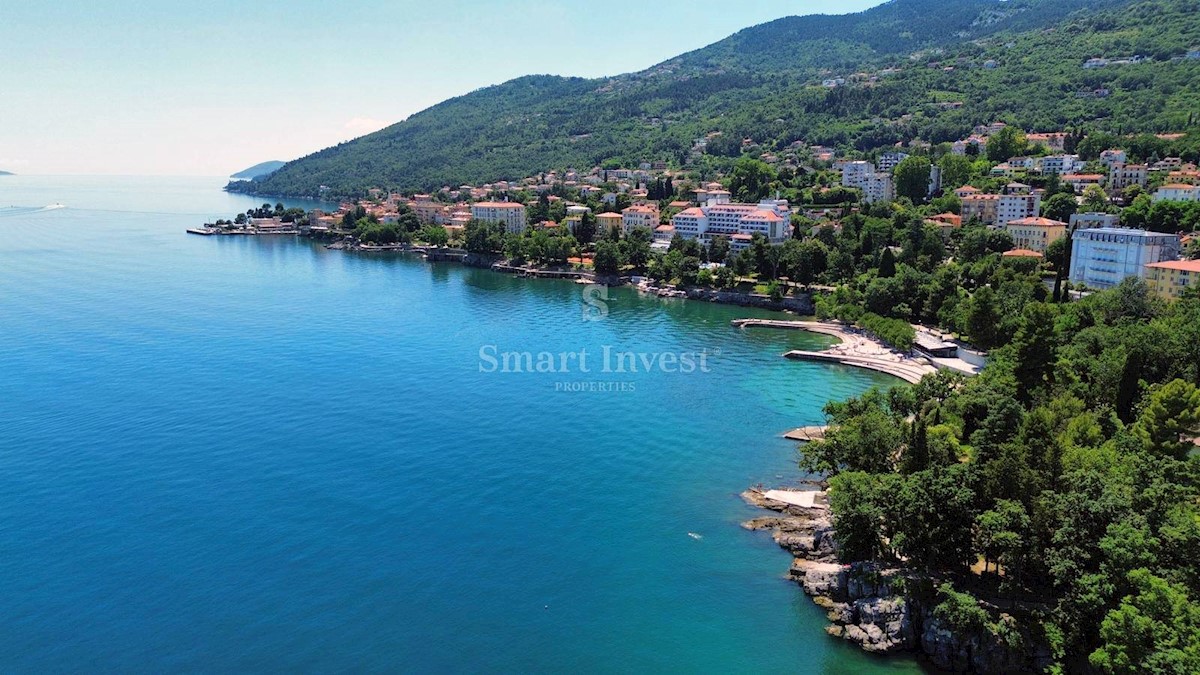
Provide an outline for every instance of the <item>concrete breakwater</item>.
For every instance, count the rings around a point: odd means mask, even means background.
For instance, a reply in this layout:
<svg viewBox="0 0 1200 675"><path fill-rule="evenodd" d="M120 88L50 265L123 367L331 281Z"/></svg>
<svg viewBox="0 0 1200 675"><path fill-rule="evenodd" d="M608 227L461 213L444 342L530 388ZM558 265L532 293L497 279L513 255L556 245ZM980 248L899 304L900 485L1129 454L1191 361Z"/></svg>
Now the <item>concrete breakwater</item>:
<svg viewBox="0 0 1200 675"><path fill-rule="evenodd" d="M789 351L783 355L788 359L815 361L857 367L885 373L912 383L917 383L926 375L936 372L937 368L925 359L898 352L864 331L838 323L810 321L788 321L764 319L740 319L730 322L734 327L743 328L762 327L777 329L800 330L837 337L840 343L818 352L798 350Z"/></svg>

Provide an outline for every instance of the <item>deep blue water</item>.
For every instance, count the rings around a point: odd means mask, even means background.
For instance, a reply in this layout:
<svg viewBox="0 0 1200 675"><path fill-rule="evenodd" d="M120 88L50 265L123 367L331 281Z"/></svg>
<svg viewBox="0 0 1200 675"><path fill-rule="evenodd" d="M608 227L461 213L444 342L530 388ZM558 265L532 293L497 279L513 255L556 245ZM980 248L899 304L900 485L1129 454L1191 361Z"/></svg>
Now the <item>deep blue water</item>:
<svg viewBox="0 0 1200 675"><path fill-rule="evenodd" d="M863 672L916 670L910 661L877 661L823 634L823 613L783 578L790 559L763 534L742 531L737 523L759 514L736 497L747 485L795 480L795 450L778 433L819 420L822 403L892 381L881 375L782 360L785 349L823 345L821 336L731 329L729 319L755 314L731 307L643 298L626 289L611 292L603 320L585 321L581 285L521 279L408 257L348 254L290 238L209 238L186 235L183 228L242 210L262 201L224 193L219 179L0 177L0 671L242 671ZM710 373L599 373L517 373L481 372L480 348L504 351L634 350L651 354L705 351ZM624 391L560 392L561 382L601 382Z"/></svg>

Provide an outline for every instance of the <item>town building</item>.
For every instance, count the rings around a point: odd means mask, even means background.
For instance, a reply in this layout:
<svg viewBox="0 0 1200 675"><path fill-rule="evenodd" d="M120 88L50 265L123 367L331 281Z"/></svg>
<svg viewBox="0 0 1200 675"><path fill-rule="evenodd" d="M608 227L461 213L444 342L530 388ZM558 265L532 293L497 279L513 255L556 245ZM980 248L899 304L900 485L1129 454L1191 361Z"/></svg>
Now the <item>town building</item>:
<svg viewBox="0 0 1200 675"><path fill-rule="evenodd" d="M1087 187L1092 185L1101 186L1105 178L1104 174L1092 174L1068 173L1062 175L1062 182L1071 186L1077 194L1081 194Z"/></svg>
<svg viewBox="0 0 1200 675"><path fill-rule="evenodd" d="M1038 216L1040 212L1041 200L1041 195L1037 193L1031 194L1004 194L998 197L996 213L995 226L1003 229L1010 221Z"/></svg>
<svg viewBox="0 0 1200 675"><path fill-rule="evenodd" d="M1114 287L1127 277L1144 278L1149 264L1177 260L1180 252L1180 241L1177 235L1152 232L1128 228L1107 227L1077 229L1072 238L1072 253L1069 277L1071 282L1085 285L1090 288L1103 290Z"/></svg>
<svg viewBox="0 0 1200 675"><path fill-rule="evenodd" d="M501 202L479 202L471 205L471 217L476 220L489 223L504 225L506 231L510 233L519 233L525 230L527 218L525 206L519 203Z"/></svg>
<svg viewBox="0 0 1200 675"><path fill-rule="evenodd" d="M849 188L860 189L863 193L863 200L868 203L891 200L895 198L894 185L890 173L879 172L867 161L851 161L842 163L842 185ZM889 153L893 154L904 154L902 153Z"/></svg>
<svg viewBox="0 0 1200 675"><path fill-rule="evenodd" d="M734 249L749 243L749 238L760 233L773 243L780 243L790 235L790 209L787 200L764 200L757 205L725 202L714 199L702 206L688 208L672 217L674 232L687 239L696 239L707 246L714 236L728 237ZM747 235L735 239L733 235Z"/></svg>
<svg viewBox="0 0 1200 675"><path fill-rule="evenodd" d="M906 153L900 152L888 152L880 155L876 163L878 173L892 173L897 165L910 156Z"/></svg>
<svg viewBox="0 0 1200 675"><path fill-rule="evenodd" d="M1147 184L1149 172L1148 166L1144 164L1127 164L1120 163L1111 165L1108 186L1111 191L1123 191L1134 184L1144 188Z"/></svg>
<svg viewBox="0 0 1200 675"><path fill-rule="evenodd" d="M874 169L870 163L865 161L850 161L841 163L842 179L842 184L844 187L861 189L868 176L874 173Z"/></svg>
<svg viewBox="0 0 1200 675"><path fill-rule="evenodd" d="M1054 132L1052 133L1030 133L1026 135L1026 141L1033 146L1043 145L1052 152L1063 152L1066 144L1067 134L1063 132Z"/></svg>
<svg viewBox="0 0 1200 675"><path fill-rule="evenodd" d="M874 173L869 176L862 188L864 201L868 203L872 203L884 201L889 201L895 199L895 194L894 183L891 175L886 173Z"/></svg>
<svg viewBox="0 0 1200 675"><path fill-rule="evenodd" d="M1067 223L1050 219L1038 217L1027 217L1009 221L1003 227L1012 237L1016 248L1029 250L1044 254L1050 243L1063 236L1067 231Z"/></svg>
<svg viewBox="0 0 1200 675"><path fill-rule="evenodd" d="M1060 154L1062 155L1053 155L1040 158L1037 163L1039 172L1044 175L1072 173L1078 168L1082 168L1084 164L1080 160L1077 155Z"/></svg>
<svg viewBox="0 0 1200 675"><path fill-rule="evenodd" d="M596 216L598 234L603 235L609 233L613 227L623 230L623 218L622 214L608 212L610 213L601 213Z"/></svg>
<svg viewBox="0 0 1200 675"><path fill-rule="evenodd" d="M1187 289L1200 285L1200 260L1178 260L1147 264L1145 274L1145 280L1150 290L1163 299L1175 299L1181 296Z"/></svg>
<svg viewBox="0 0 1200 675"><path fill-rule="evenodd" d="M622 231L627 234L637 227L644 227L652 231L658 227L660 219L659 211L655 206L645 205L635 205L628 207L622 211Z"/></svg>
<svg viewBox="0 0 1200 675"><path fill-rule="evenodd" d="M1030 258L1040 260L1044 259L1044 254L1028 249L1012 249L1001 254L1001 258L1008 259Z"/></svg>
<svg viewBox="0 0 1200 675"><path fill-rule="evenodd" d="M1200 186L1191 185L1180 183L1162 185L1153 195L1153 201L1200 201Z"/></svg>
<svg viewBox="0 0 1200 675"><path fill-rule="evenodd" d="M1113 148L1100 153L1100 160L1103 165L1111 169L1114 165L1127 163L1127 154L1125 150Z"/></svg>
<svg viewBox="0 0 1200 675"><path fill-rule="evenodd" d="M961 204L960 212L964 223L968 223L973 220L977 220L985 225L995 225L997 220L997 212L1000 196L992 194L986 194L976 191L960 198Z"/></svg>
<svg viewBox="0 0 1200 675"><path fill-rule="evenodd" d="M1120 222L1120 215L1118 214L1085 212L1072 214L1069 219L1069 225L1072 232L1082 228L1114 228L1119 226Z"/></svg>

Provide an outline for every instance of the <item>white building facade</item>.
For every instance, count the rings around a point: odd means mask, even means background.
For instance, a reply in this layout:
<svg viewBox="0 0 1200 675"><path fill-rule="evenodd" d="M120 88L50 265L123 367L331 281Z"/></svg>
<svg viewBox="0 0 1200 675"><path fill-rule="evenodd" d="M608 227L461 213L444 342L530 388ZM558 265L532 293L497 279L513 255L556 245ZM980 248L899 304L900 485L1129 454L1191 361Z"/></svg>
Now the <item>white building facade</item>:
<svg viewBox="0 0 1200 675"><path fill-rule="evenodd" d="M1040 212L1041 200L1040 194L1005 194L999 195L996 210L996 227L1003 228L1012 221L1038 216Z"/></svg>
<svg viewBox="0 0 1200 675"><path fill-rule="evenodd" d="M744 247L754 234L760 234L773 243L780 243L790 235L790 209L786 200L764 200L758 204L747 204L720 202L713 200L702 206L689 208L675 215L672 220L675 233L687 239L696 239L707 246L715 236L728 237L735 248ZM745 235L735 239L733 235Z"/></svg>
<svg viewBox="0 0 1200 675"><path fill-rule="evenodd" d="M1146 265L1179 259L1181 241L1177 235L1125 228L1106 227L1078 229L1072 237L1072 253L1069 277L1072 283L1080 283L1094 289L1112 288L1128 277L1145 278Z"/></svg>
<svg viewBox="0 0 1200 675"><path fill-rule="evenodd" d="M480 202L471 205L471 217L479 221L496 224L502 224L508 233L519 233L524 231L527 223L527 218L525 206L521 204L505 202Z"/></svg>

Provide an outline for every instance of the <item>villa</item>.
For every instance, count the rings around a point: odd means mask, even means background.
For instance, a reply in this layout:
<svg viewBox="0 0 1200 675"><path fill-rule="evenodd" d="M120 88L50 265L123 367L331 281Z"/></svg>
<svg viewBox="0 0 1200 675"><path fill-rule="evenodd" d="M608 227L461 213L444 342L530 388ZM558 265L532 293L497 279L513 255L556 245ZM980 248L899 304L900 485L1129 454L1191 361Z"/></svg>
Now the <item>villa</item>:
<svg viewBox="0 0 1200 675"><path fill-rule="evenodd" d="M1014 244L1017 248L1030 250L1044 254L1050 243L1065 235L1068 226L1065 222L1039 217L1028 217L1008 221L1003 227L1013 238Z"/></svg>

